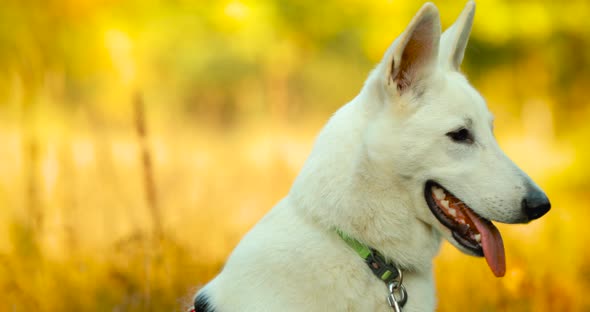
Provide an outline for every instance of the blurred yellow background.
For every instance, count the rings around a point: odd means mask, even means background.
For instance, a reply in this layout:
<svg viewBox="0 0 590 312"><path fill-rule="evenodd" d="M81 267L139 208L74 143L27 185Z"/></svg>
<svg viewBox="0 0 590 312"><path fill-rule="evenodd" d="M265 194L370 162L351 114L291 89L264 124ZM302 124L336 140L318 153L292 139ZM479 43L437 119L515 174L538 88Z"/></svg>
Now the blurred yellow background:
<svg viewBox="0 0 590 312"><path fill-rule="evenodd" d="M371 69L421 5L421 1L375 0L315 1L311 0L143 1L85 0L20 1L3 0L0 10L0 259L0 311L151 311L180 310L194 291L214 275L243 234L286 193L309 152L316 133L335 110L354 97ZM496 118L496 136L507 154L547 191L554 208L543 218L528 225L500 225L507 251L507 276L495 279L483 260L465 256L445 242L435 264L440 311L590 311L590 215L589 204L590 135L590 26L589 1L534 1L480 0L463 68L472 83L482 92ZM445 28L457 17L464 1L436 1Z"/></svg>

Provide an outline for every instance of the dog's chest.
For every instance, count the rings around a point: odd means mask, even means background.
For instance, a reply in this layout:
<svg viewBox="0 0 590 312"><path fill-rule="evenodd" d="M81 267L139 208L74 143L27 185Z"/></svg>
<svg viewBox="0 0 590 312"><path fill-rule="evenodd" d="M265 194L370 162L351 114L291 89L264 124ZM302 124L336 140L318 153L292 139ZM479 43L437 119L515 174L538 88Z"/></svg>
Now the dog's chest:
<svg viewBox="0 0 590 312"><path fill-rule="evenodd" d="M231 256L225 268L210 289L219 306L229 311L235 308L245 311L272 311L277 310L300 311L393 311L387 302L388 290L385 284L374 276L362 259L335 235L327 235L326 231L308 223L294 215L288 210L277 210L270 215L246 236ZM403 311L433 311L435 302L432 272L423 273L405 272L403 283L407 290L409 297Z"/></svg>

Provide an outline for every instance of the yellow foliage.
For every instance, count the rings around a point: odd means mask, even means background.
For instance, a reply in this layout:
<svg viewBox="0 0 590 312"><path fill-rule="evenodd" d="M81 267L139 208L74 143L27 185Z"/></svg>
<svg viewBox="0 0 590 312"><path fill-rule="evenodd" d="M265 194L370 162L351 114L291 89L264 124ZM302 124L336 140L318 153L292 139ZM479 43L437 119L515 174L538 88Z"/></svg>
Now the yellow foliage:
<svg viewBox="0 0 590 312"><path fill-rule="evenodd" d="M396 35L400 33L422 2L389 0L339 1L232 0L228 1L119 2L115 1L7 1L0 12L0 174L0 311L147 311L180 310L195 290L215 275L244 233L287 193L312 146L315 135L333 111L359 92L364 79ZM465 256L445 242L435 264L440 311L590 311L590 265L588 211L590 110L587 93L590 82L590 8L587 1L560 2L480 0L464 70L484 96L496 118L496 136L507 153L547 191L554 209L545 217L528 225L500 225L507 251L507 275L501 279L494 278L483 260ZM444 26L448 26L461 10L462 2L439 1ZM144 101L147 136L138 136L134 95ZM150 199L145 170L153 172L155 196ZM140 152L147 147L151 163L146 165ZM163 238L154 234L156 224L163 226Z"/></svg>

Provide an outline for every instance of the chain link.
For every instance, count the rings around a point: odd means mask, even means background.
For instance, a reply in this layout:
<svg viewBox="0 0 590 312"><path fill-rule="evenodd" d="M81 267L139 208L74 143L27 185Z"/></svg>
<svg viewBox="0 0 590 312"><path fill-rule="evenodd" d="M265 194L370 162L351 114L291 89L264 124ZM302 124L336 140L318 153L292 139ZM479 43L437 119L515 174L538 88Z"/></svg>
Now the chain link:
<svg viewBox="0 0 590 312"><path fill-rule="evenodd" d="M388 284L388 288L389 292L387 299L388 303L392 309L396 312L402 312L402 308L407 301L407 293L405 288L402 284L403 278L402 272L398 267L399 276ZM397 299L396 297L397 294Z"/></svg>

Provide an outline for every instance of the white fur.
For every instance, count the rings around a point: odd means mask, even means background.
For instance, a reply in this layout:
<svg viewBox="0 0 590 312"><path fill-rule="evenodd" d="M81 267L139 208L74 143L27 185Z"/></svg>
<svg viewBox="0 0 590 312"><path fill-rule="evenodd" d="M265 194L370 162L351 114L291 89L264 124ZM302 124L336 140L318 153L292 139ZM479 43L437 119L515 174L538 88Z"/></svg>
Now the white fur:
<svg viewBox="0 0 590 312"><path fill-rule="evenodd" d="M430 212L424 198L425 181L433 179L462 199L482 217L508 223L523 221L521 202L528 187L537 187L501 151L492 135L492 118L483 99L458 70L471 27L475 5L470 1L455 24L441 38L438 11L433 4L428 3L419 11L406 30L389 48L382 61L370 75L359 95L336 113L321 132L310 156L288 195L269 212L243 239L231 255L222 272L203 289L216 311L392 311L386 301L387 287L374 276L355 252L339 238L332 229L336 227L377 250L402 268L409 299L404 311L434 311L435 295L431 261L438 251L442 236L462 249ZM469 128L475 138L475 144L469 145L453 143L446 134L461 127Z"/></svg>

